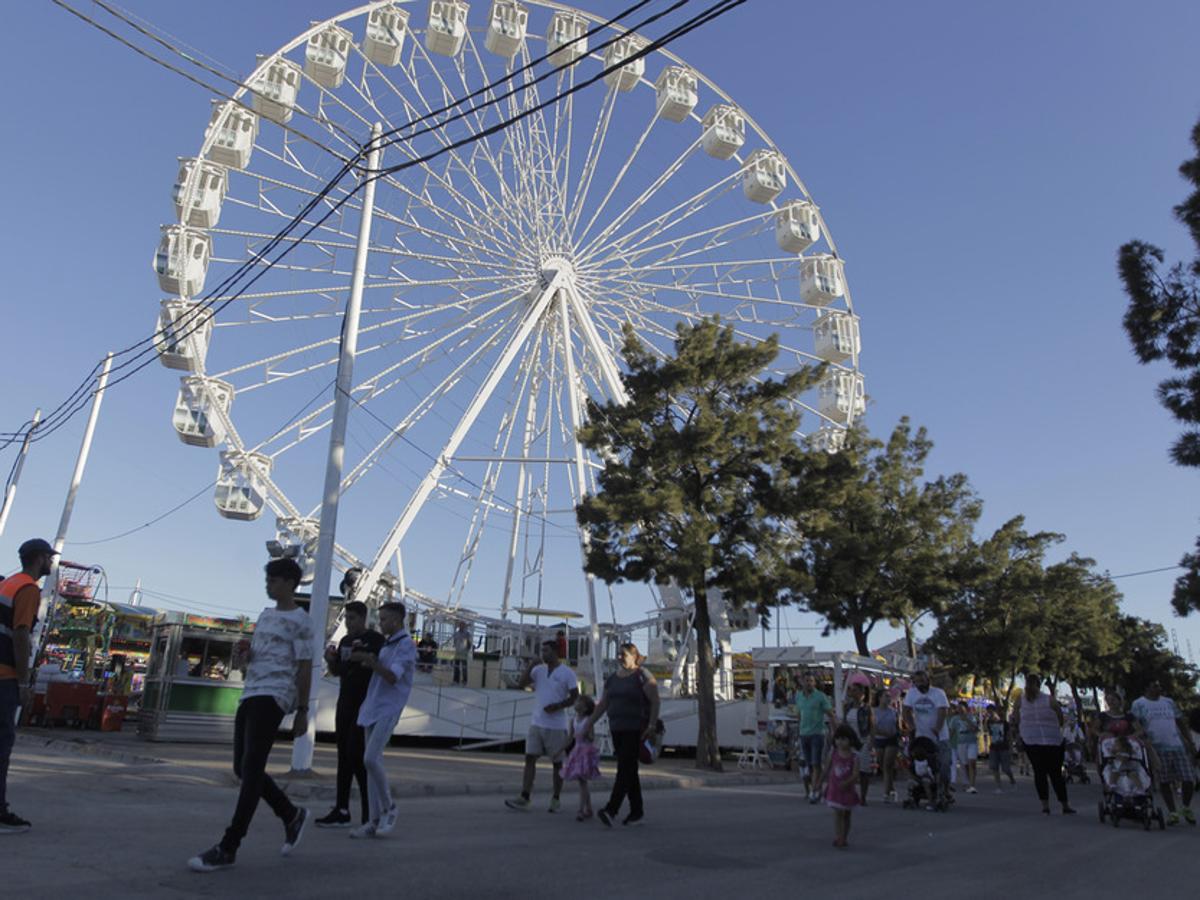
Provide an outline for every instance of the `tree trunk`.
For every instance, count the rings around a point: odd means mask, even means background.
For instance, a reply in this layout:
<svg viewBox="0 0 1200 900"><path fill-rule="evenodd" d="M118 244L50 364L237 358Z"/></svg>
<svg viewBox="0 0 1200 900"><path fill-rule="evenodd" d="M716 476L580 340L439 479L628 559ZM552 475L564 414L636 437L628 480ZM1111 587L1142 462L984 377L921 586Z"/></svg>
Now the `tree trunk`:
<svg viewBox="0 0 1200 900"><path fill-rule="evenodd" d="M855 639L858 654L869 657L871 655L869 649L867 642L867 632L864 628L861 623L854 623L852 627L852 632Z"/></svg>
<svg viewBox="0 0 1200 900"><path fill-rule="evenodd" d="M1098 689L1094 684L1091 690L1093 699L1096 709L1098 712L1103 710L1098 692Z"/></svg>
<svg viewBox="0 0 1200 900"><path fill-rule="evenodd" d="M696 753L696 768L722 771L716 724L714 681L715 669L712 646L712 636L706 586L702 584L693 588L695 608L694 624L697 662L696 689L698 716L698 729Z"/></svg>
<svg viewBox="0 0 1200 900"><path fill-rule="evenodd" d="M915 643L914 628L914 623L912 619L904 617L903 622L907 656L911 659L915 659L917 654Z"/></svg>
<svg viewBox="0 0 1200 900"><path fill-rule="evenodd" d="M1082 708L1082 704L1080 696L1074 682L1070 682L1070 688L1073 699L1075 714L1077 718L1081 718Z"/></svg>

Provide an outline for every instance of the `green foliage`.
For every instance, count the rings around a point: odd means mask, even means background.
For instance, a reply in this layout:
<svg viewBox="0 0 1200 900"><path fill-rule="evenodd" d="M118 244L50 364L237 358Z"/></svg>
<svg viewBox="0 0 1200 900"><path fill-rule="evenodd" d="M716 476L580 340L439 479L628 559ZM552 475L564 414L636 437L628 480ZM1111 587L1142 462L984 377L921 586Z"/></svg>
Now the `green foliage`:
<svg viewBox="0 0 1200 900"><path fill-rule="evenodd" d="M1138 359L1144 364L1165 359L1179 374L1160 383L1158 391L1159 401L1187 428L1170 449L1173 460L1181 466L1200 467L1200 412L1200 121L1192 128L1191 141L1198 154L1180 165L1180 173L1194 190L1174 211L1175 216L1188 230L1198 253L1189 264L1177 263L1164 270L1165 253L1158 247L1141 241L1131 241L1120 248L1118 259L1119 273L1130 302L1124 317L1124 325ZM1200 607L1200 544L1196 553L1186 555L1180 562L1188 571L1177 581L1172 602L1180 616Z"/></svg>
<svg viewBox="0 0 1200 900"><path fill-rule="evenodd" d="M1116 636L1115 649L1098 660L1097 667L1101 674L1101 684L1117 688L1129 700L1142 695L1150 681L1157 680L1161 683L1164 694L1184 703L1195 697L1198 671L1170 650L1166 631L1161 625L1130 615L1120 615L1114 624Z"/></svg>
<svg viewBox="0 0 1200 900"><path fill-rule="evenodd" d="M1020 671L1040 668L1052 635L1045 630L1045 609L1039 599L1043 588L1045 553L1063 536L1047 532L1031 534L1025 530L1023 517L1014 517L981 543L971 544L960 560L957 575L960 582L960 595L941 610L937 626L924 648L956 674L974 674L988 680L994 686L1013 683Z"/></svg>
<svg viewBox="0 0 1200 900"><path fill-rule="evenodd" d="M796 536L785 550L784 593L824 618L828 630L851 630L859 653L869 655L868 636L881 620L902 624L911 641L913 623L927 612L935 612L955 594L954 575L959 552L968 544L981 505L962 474L923 482L924 463L933 445L922 427L914 434L907 418L901 420L885 445L858 429L849 434L843 450L832 456L815 450L788 457L790 480L780 514L790 526L787 532Z"/></svg>
<svg viewBox="0 0 1200 900"><path fill-rule="evenodd" d="M634 581L676 582L690 593L694 603L700 713L697 765L720 768L716 742L713 667L707 589L721 588L730 604L764 607L774 602L773 584L759 558L775 544L777 527L764 506L783 455L789 450L798 421L793 400L812 385L820 372L805 368L776 381L765 375L778 350L774 337L755 346L737 342L733 330L712 319L691 326L679 324L674 357L661 360L642 345L627 326L624 343L626 403L588 404L586 425L580 429L580 442L606 460L595 495L584 498L576 513L587 539L586 570L607 582Z"/></svg>

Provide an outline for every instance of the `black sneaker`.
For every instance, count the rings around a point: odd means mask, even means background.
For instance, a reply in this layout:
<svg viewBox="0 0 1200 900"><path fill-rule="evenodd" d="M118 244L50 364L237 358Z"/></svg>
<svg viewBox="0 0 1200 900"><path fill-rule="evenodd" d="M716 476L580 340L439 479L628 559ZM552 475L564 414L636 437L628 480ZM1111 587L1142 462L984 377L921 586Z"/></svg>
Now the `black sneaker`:
<svg viewBox="0 0 1200 900"><path fill-rule="evenodd" d="M613 816L606 808L602 808L597 814L598 819L607 827L610 828L613 826Z"/></svg>
<svg viewBox="0 0 1200 900"><path fill-rule="evenodd" d="M236 852L224 849L219 843L201 854L190 859L187 864L191 870L197 872L211 872L220 869L232 867L236 860Z"/></svg>
<svg viewBox="0 0 1200 900"><path fill-rule="evenodd" d="M5 811L0 817L0 834L15 834L27 832L32 828L31 823L9 811Z"/></svg>
<svg viewBox="0 0 1200 900"><path fill-rule="evenodd" d="M352 823L351 817L349 811L334 808L325 816L315 820L315 826L322 828L349 828Z"/></svg>
<svg viewBox="0 0 1200 900"><path fill-rule="evenodd" d="M300 806L292 819L285 827L285 841L281 849L281 855L288 856L299 843L301 839L310 814L306 808Z"/></svg>
<svg viewBox="0 0 1200 900"><path fill-rule="evenodd" d="M632 827L637 826L642 826L644 823L644 814L640 814L635 816L631 814L625 818L622 822L623 825Z"/></svg>

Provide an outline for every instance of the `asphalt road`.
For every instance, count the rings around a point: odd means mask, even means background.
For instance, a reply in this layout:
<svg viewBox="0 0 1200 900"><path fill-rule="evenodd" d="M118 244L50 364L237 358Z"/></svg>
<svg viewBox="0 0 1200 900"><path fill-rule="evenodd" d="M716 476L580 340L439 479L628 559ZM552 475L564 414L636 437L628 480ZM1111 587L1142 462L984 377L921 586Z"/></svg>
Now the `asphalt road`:
<svg viewBox="0 0 1200 900"><path fill-rule="evenodd" d="M574 822L575 796L567 791L562 815L548 815L542 793L530 813L509 812L497 796L404 797L398 832L385 840L351 841L344 832L310 829L290 859L279 856L283 828L262 805L234 869L203 875L187 871L186 859L217 840L233 807L234 787L214 784L210 775L182 767L140 765L18 748L10 776L10 799L16 811L35 821L32 833L0 837L4 898L349 897L461 898L640 897L656 900L747 897L922 898L1001 898L1093 896L1195 898L1200 880L1200 828L1181 827L1147 833L1129 823L1117 830L1096 821L1096 786L1073 788L1078 817L1042 816L1028 780L1010 794L965 796L945 815L874 804L855 813L849 850L832 848L832 813L805 803L793 784L654 791L647 793L647 825L633 829Z"/></svg>

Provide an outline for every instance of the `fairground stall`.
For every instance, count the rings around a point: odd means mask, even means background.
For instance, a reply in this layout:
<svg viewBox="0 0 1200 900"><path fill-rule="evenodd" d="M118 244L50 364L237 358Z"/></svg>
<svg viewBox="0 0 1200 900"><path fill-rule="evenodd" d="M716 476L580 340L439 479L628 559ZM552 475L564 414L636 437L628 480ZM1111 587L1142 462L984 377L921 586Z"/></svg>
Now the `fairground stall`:
<svg viewBox="0 0 1200 900"><path fill-rule="evenodd" d="M156 619L152 628L150 662L144 685L142 705L138 719L138 735L145 739L159 741L226 742L232 740L235 715L242 691L242 673L233 667L234 650L239 641L249 639L254 626L248 619L224 619L192 615L164 614Z"/></svg>
<svg viewBox="0 0 1200 900"><path fill-rule="evenodd" d="M817 677L818 688L830 694L838 719L843 717L847 689L854 684L868 685L873 691L886 690L895 697L908 688L917 663L908 659L869 657L850 652L818 651L811 647L777 647L756 647L751 653L755 684L754 720L743 727L744 745L741 764L748 760L751 765L788 766L798 733L798 724L794 701L803 677L809 673Z"/></svg>

